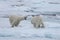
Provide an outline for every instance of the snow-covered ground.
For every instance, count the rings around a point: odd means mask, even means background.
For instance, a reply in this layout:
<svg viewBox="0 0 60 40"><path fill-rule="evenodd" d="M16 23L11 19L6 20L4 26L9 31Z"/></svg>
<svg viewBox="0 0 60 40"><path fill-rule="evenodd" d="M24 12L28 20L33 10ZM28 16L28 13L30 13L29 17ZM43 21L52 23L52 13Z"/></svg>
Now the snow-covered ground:
<svg viewBox="0 0 60 40"><path fill-rule="evenodd" d="M28 16L27 19L27 20L20 21L22 22L17 26L19 27L16 27L12 28L9 22L9 19L5 17L7 17L10 15L33 15L41 14L41 12L45 14L44 11L55 11L59 12L60 10L60 4L49 4L48 2L58 2L59 3L59 0L58 1L56 0L52 0L54 1L50 0L49 1L47 0L36 0L38 1L34 0L20 0L22 1L18 0L0 0L0 40L60 40L60 16L56 15L58 16L48 16L42 15L45 27L46 28L37 28L39 29L35 28L34 27L31 23L31 16ZM48 12L48 14L49 14L49 13Z"/></svg>
<svg viewBox="0 0 60 40"><path fill-rule="evenodd" d="M46 28L37 28L39 29L33 28L35 27L31 24L30 20L25 20L21 21L21 23L17 26L19 27L16 27L12 28L9 22L9 19L7 18L0 18L0 40L21 40L19 39L24 40L60 40L60 23L54 21L55 19L51 21L44 21L45 27ZM47 20L47 19L46 18L46 20ZM53 22L52 23L52 21L53 21Z"/></svg>

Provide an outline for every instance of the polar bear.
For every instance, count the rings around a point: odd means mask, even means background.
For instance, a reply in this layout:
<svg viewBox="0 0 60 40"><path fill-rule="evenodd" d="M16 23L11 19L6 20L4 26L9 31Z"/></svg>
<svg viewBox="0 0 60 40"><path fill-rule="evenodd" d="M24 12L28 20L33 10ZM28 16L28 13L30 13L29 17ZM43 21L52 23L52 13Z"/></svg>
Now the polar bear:
<svg viewBox="0 0 60 40"><path fill-rule="evenodd" d="M16 26L17 27L19 23L23 20L26 20L26 16L22 16L12 15L10 17L9 15L9 20L12 27Z"/></svg>
<svg viewBox="0 0 60 40"><path fill-rule="evenodd" d="M38 27L44 28L44 24L41 16L33 16L31 20L31 23L35 26L33 27L40 28Z"/></svg>

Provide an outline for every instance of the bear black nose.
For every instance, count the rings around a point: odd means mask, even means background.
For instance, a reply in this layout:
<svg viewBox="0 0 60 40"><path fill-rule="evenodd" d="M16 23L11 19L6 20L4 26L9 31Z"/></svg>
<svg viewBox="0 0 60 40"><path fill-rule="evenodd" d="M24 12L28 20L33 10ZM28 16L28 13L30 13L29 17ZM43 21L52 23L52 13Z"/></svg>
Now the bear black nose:
<svg viewBox="0 0 60 40"><path fill-rule="evenodd" d="M27 17L23 18L26 20L27 20Z"/></svg>

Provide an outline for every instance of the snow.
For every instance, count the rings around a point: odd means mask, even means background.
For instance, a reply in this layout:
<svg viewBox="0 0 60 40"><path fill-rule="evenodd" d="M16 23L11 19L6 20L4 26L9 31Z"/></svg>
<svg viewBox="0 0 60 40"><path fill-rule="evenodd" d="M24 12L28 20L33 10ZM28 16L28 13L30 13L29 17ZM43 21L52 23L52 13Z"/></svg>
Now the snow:
<svg viewBox="0 0 60 40"><path fill-rule="evenodd" d="M0 18L0 40L13 40L11 39L16 40L20 40L18 39L25 40L41 40L39 39L44 40L59 40L60 38L60 23L52 22L46 21L48 22L44 21L45 27L46 28L37 28L39 29L35 28L34 27L31 23L30 20L26 20L22 21L21 22L18 26L19 27L16 27L12 28L9 22L9 19L7 18Z"/></svg>
<svg viewBox="0 0 60 40"><path fill-rule="evenodd" d="M34 28L33 24L31 23L31 18L32 18L32 16L29 16L27 17L27 20L23 20L23 21L21 21L21 23L19 23L19 25L17 27L12 28L9 21L9 18L8 17L9 15L39 15L43 13L46 14L46 13L44 13L45 11L54 11L54 12L59 12L60 11L60 4L49 4L48 2L58 2L58 3L60 2L59 0L54 0L54 1L51 0L48 1L48 0L38 0L36 1L36 0L21 0L21 1L20 0L0 0L0 40L60 40L60 15L57 15L57 16L44 16L44 15L41 15L43 17L44 26L45 26L45 28ZM22 5L22 4L24 4ZM56 13L56 14L58 14ZM42 12L42 13L41 13ZM49 13L48 13L49 14ZM7 17L7 18L6 18Z"/></svg>

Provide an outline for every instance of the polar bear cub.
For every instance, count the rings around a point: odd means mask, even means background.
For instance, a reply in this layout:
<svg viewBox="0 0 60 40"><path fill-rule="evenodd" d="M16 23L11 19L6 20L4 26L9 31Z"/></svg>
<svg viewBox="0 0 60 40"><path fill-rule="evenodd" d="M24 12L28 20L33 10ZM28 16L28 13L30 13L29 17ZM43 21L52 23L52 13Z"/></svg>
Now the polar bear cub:
<svg viewBox="0 0 60 40"><path fill-rule="evenodd" d="M39 27L44 28L44 24L41 16L33 16L31 20L31 24L32 23L34 27L39 28Z"/></svg>
<svg viewBox="0 0 60 40"><path fill-rule="evenodd" d="M15 15L11 15L10 17L9 15L9 20L12 27L16 26L16 28L21 21L26 19L26 16L21 16Z"/></svg>

